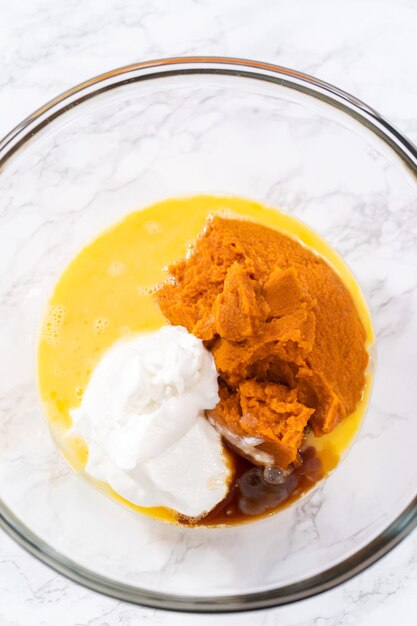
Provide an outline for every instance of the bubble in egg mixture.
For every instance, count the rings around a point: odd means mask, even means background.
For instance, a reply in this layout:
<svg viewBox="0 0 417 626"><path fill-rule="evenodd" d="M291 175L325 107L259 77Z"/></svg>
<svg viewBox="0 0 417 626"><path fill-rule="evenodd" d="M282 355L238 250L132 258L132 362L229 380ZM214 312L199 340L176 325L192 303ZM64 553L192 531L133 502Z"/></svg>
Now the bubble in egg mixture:
<svg viewBox="0 0 417 626"><path fill-rule="evenodd" d="M64 306L55 304L50 306L46 314L42 328L41 333L42 340L52 346L56 346L58 343L60 330L61 330L66 314L66 310Z"/></svg>
<svg viewBox="0 0 417 626"><path fill-rule="evenodd" d="M162 227L161 226L158 222L154 221L148 221L144 223L144 227L146 231L150 234L154 234L158 233L162 231Z"/></svg>
<svg viewBox="0 0 417 626"><path fill-rule="evenodd" d="M215 209L211 215L210 213L209 219L213 219L214 215L225 219L239 219L243 221L246 220L248 222L249 218L240 214L238 216L232 209L224 208L220 208L216 210Z"/></svg>
<svg viewBox="0 0 417 626"><path fill-rule="evenodd" d="M109 264L108 270L108 274L113 277L120 276L126 269L126 267L124 263L120 261L114 261Z"/></svg>
<svg viewBox="0 0 417 626"><path fill-rule="evenodd" d="M149 287L137 287L136 292L138 296L150 296L154 295L157 291L159 287L159 285L155 286Z"/></svg>
<svg viewBox="0 0 417 626"><path fill-rule="evenodd" d="M93 329L96 334L101 335L107 329L109 325L109 321L104 317L100 317L95 320L93 324Z"/></svg>

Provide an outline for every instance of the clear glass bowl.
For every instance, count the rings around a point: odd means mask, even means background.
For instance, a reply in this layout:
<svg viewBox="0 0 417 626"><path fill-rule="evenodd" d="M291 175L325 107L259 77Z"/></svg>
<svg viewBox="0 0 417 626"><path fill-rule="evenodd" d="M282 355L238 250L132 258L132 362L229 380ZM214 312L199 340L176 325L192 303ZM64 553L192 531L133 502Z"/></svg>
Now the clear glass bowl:
<svg viewBox="0 0 417 626"><path fill-rule="evenodd" d="M400 541L416 523L417 369L417 158L415 148L372 109L334 87L288 69L242 60L196 58L165 60L131 66L102 75L70 90L33 114L0 143L1 236L0 478L2 527L44 562L77 581L113 596L151 606L187 610L224 611L271 606L303 598L336 585L368 566ZM50 439L37 394L35 356L40 315L54 283L69 260L96 234L128 213L162 198L196 193L231 194L252 198L288 211L318 231L348 262L370 304L377 340L374 389L365 421L352 447L335 471L302 499L275 516L244 526L221 528L181 528L136 515L103 496L73 474Z"/></svg>

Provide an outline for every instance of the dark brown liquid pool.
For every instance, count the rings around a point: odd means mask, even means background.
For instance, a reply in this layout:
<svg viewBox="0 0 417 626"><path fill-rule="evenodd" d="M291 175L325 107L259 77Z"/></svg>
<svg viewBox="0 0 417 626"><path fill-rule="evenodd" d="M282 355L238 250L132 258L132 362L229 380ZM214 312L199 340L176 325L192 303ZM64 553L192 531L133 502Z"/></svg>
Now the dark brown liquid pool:
<svg viewBox="0 0 417 626"><path fill-rule="evenodd" d="M289 505L302 496L324 477L325 473L322 462L313 446L308 446L300 451L302 462L290 475L280 475L279 471L275 472L258 467L232 451L236 470L234 481L227 497L220 503L207 515L196 522L185 519L180 520L182 524L187 525L211 526L239 524L268 516Z"/></svg>

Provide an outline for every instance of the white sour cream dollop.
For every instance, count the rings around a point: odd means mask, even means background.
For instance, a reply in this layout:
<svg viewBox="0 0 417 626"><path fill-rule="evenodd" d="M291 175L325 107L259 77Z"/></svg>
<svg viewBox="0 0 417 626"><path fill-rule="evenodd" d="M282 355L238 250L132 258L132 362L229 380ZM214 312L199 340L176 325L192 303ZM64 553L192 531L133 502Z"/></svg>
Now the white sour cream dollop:
<svg viewBox="0 0 417 626"><path fill-rule="evenodd" d="M72 433L81 436L87 444L89 452L85 471L94 478L106 482L121 496L132 503L146 507L163 506L190 517L199 517L208 512L227 495L231 478L231 472L220 436L204 416L204 411L215 407L219 399L216 369L212 355L204 347L202 342L181 326L166 326L157 331L119 341L107 351L97 366L84 393L81 406L71 411L73 423Z"/></svg>

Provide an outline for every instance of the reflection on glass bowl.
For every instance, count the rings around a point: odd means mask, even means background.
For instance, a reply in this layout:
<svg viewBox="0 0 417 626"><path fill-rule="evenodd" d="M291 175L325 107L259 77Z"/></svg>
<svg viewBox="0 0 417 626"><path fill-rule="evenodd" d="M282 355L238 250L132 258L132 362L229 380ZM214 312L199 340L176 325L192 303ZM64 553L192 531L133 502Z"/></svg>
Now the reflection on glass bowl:
<svg viewBox="0 0 417 626"><path fill-rule="evenodd" d="M296 72L259 63L225 59L174 59L132 66L103 75L67 92L26 120L0 143L0 179L4 197L1 218L2 322L0 472L2 526L24 546L57 570L88 586L116 597L152 606L190 610L225 611L270 606L303 598L338 584L368 566L401 540L417 522L415 445L417 435L415 378L417 309L415 212L417 158L415 149L373 110L337 89ZM98 233L127 214L161 198L203 193L250 197L288 212L311 227L335 248L351 268L369 304L375 328L377 354L372 395L364 422L355 442L335 472L304 497L278 514L253 524L228 528L180 528L137 516L91 489L67 468L48 434L36 386L35 351L43 306L65 265Z"/></svg>

